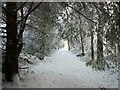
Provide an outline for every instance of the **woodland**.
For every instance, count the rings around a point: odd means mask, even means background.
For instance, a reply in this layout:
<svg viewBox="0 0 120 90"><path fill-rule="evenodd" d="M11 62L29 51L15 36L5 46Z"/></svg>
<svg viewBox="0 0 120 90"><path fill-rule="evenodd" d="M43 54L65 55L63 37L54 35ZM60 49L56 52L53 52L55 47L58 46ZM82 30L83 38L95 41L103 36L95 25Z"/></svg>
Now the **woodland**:
<svg viewBox="0 0 120 90"><path fill-rule="evenodd" d="M120 56L120 2L113 2L107 1L105 2L2 2L1 5L2 11L0 19L0 36L2 40L0 44L0 50L2 53L2 59L0 62L2 66L1 69L1 73L3 74L4 80L2 78L2 82L10 82L10 83L15 81L14 77L18 74L18 77L22 79L21 75L21 71L30 69L23 64L22 66L21 63L25 63L31 64L38 59L42 62L43 61L50 61L45 58L47 57L51 57L51 54L53 54L57 51L63 50L63 54L65 46L68 53L69 52L81 61L85 63L85 67L89 68L96 72L104 72L114 70L113 74L118 72L118 68ZM64 56L59 56L60 54L58 52L59 59L62 63L64 57L64 61L70 62L71 56L66 53ZM76 69L82 68L78 64L77 63ZM72 61L70 66L74 65ZM70 63L64 63L66 66ZM73 58L73 62L77 59ZM60 68L62 68L62 64L61 64ZM77 64L79 66L79 68L77 68ZM72 70L71 73L75 73ZM57 63L55 67L57 68ZM51 59L53 62L55 61ZM57 60L57 58L54 59ZM78 75L81 76L81 74ZM41 62L36 62L39 63ZM83 73L84 76L84 72Z"/></svg>

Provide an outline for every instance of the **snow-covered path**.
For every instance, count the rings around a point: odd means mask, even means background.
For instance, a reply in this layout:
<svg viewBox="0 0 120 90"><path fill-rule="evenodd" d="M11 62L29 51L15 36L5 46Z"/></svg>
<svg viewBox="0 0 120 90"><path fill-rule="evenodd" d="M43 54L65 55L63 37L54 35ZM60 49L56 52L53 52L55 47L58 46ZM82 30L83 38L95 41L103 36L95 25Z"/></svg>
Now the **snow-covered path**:
<svg viewBox="0 0 120 90"><path fill-rule="evenodd" d="M81 57L81 59L77 57L69 51L64 50L66 49L62 49L58 51L57 51L52 55L50 57L46 57L45 60L45 61L38 62L34 65L31 65L30 71L28 75L22 75L24 81L20 82L19 86L16 87L36 88L97 88L101 87L110 88L117 88L118 86L117 73L112 75L111 76L109 71L104 72L94 71L89 67L86 67L84 62Z"/></svg>

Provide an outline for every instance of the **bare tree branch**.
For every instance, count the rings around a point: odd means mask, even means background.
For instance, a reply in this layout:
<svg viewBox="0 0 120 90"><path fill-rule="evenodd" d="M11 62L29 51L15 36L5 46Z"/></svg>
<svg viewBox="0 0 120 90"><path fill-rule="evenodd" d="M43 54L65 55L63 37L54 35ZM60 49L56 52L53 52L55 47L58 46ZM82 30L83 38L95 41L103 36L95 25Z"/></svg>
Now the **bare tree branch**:
<svg viewBox="0 0 120 90"><path fill-rule="evenodd" d="M23 4L16 9L16 11L20 10L27 2L24 2Z"/></svg>
<svg viewBox="0 0 120 90"><path fill-rule="evenodd" d="M28 69L28 67L20 67L17 69Z"/></svg>
<svg viewBox="0 0 120 90"><path fill-rule="evenodd" d="M63 4L64 4L72 9L76 12L84 17L88 20L96 24L98 23L90 19L86 16L71 6L65 3L60 3Z"/></svg>
<svg viewBox="0 0 120 90"><path fill-rule="evenodd" d="M6 24L7 22L3 17L2 19Z"/></svg>
<svg viewBox="0 0 120 90"><path fill-rule="evenodd" d="M3 6L2 5L2 9L6 14L7 11L5 7Z"/></svg>
<svg viewBox="0 0 120 90"><path fill-rule="evenodd" d="M90 2L90 4L94 6L94 7L108 15L110 14L108 13L99 7L97 6L96 5L94 2Z"/></svg>
<svg viewBox="0 0 120 90"><path fill-rule="evenodd" d="M21 19L22 20L17 21L17 25L18 24L24 19L30 15L41 3L42 5L42 2L39 3L39 4L34 7L31 11L27 13L28 14Z"/></svg>

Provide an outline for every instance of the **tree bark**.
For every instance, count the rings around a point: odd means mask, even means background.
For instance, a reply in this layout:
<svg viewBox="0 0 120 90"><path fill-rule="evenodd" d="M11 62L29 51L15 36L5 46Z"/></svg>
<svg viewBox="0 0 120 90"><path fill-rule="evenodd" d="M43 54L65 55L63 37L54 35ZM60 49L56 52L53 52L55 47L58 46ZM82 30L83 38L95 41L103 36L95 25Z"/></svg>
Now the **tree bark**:
<svg viewBox="0 0 120 90"><path fill-rule="evenodd" d="M17 12L15 11L17 7L17 6L16 2L7 2L6 4L6 8L8 12L6 13L6 17L7 25L6 23L7 36L6 51L6 55L4 64L5 66L5 79L8 81L13 81L13 76L18 73L18 59L16 58L17 52L17 47L18 43L17 36L17 23L16 25L17 19Z"/></svg>
<svg viewBox="0 0 120 90"><path fill-rule="evenodd" d="M68 40L68 50L70 50L70 40Z"/></svg>
<svg viewBox="0 0 120 90"><path fill-rule="evenodd" d="M93 40L94 40L93 30L89 31L91 32L91 59L94 60L94 44Z"/></svg>
<svg viewBox="0 0 120 90"><path fill-rule="evenodd" d="M80 22L80 28L79 32L80 36L81 47L82 55L84 56L85 55L84 46L83 35L83 31L81 26L82 24L81 18L79 16Z"/></svg>
<svg viewBox="0 0 120 90"><path fill-rule="evenodd" d="M97 68L99 69L104 69L104 62L103 49L103 29L101 25L99 23L97 33L97 62L98 66L101 66L99 67Z"/></svg>
<svg viewBox="0 0 120 90"><path fill-rule="evenodd" d="M84 45L83 38L83 34L81 30L80 35L81 43L82 55L84 55L85 54L84 49Z"/></svg>
<svg viewBox="0 0 120 90"><path fill-rule="evenodd" d="M118 41L117 45L118 51L119 54L120 52L120 41Z"/></svg>

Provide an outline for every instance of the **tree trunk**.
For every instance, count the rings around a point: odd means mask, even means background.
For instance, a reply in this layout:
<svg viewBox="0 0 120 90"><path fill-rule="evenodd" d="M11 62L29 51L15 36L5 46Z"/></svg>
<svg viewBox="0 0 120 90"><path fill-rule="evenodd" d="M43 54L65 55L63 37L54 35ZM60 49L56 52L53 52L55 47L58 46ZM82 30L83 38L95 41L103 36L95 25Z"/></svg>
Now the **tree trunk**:
<svg viewBox="0 0 120 90"><path fill-rule="evenodd" d="M83 37L83 33L82 26L81 28L82 22L80 17L79 15L80 23L80 27L79 32L80 36L81 48L82 53L83 57L85 55L84 48L84 44Z"/></svg>
<svg viewBox="0 0 120 90"><path fill-rule="evenodd" d="M102 31L103 27L102 29L101 25L98 25L97 36L97 62L98 66L101 66L97 68L100 69L104 69L104 62L103 49L103 29Z"/></svg>
<svg viewBox="0 0 120 90"><path fill-rule="evenodd" d="M120 52L120 44L119 40L117 44L118 52L119 54Z"/></svg>
<svg viewBox="0 0 120 90"><path fill-rule="evenodd" d="M94 60L94 42L93 44L94 37L92 29L91 32L91 59Z"/></svg>
<svg viewBox="0 0 120 90"><path fill-rule="evenodd" d="M81 43L82 55L86 54L85 53L84 51L84 47L83 36L83 32L81 30L80 35Z"/></svg>
<svg viewBox="0 0 120 90"><path fill-rule="evenodd" d="M13 81L13 76L18 73L18 58L16 58L17 52L17 47L18 43L17 36L17 23L16 25L17 17L17 12L15 11L17 7L16 4L16 2L7 2L6 5L6 11L7 9L6 17L7 25L6 23L7 36L6 51L6 55L4 64L5 66L5 79L8 81Z"/></svg>
<svg viewBox="0 0 120 90"><path fill-rule="evenodd" d="M22 6L20 10L21 16L21 20L23 21L20 22L20 28L18 36L18 41L17 54L17 58L18 58L22 50L23 46L23 33L25 29L25 25L27 20L29 16L29 14L27 14L27 15L23 20L22 19L24 16L23 11L24 13L23 8L25 7ZM33 3L32 5L32 2L28 10L28 13L31 11ZM23 4L22 2L21 5Z"/></svg>
<svg viewBox="0 0 120 90"><path fill-rule="evenodd" d="M68 39L68 50L70 50L70 41Z"/></svg>
<svg viewBox="0 0 120 90"><path fill-rule="evenodd" d="M22 21L21 21L20 26L20 30L18 36L18 41L17 54L17 58L18 58L22 50L23 46L23 33L25 26L26 21L24 20ZM23 6L20 10L21 15L21 19L24 17L23 12ZM21 2L21 4L22 4L22 3Z"/></svg>

